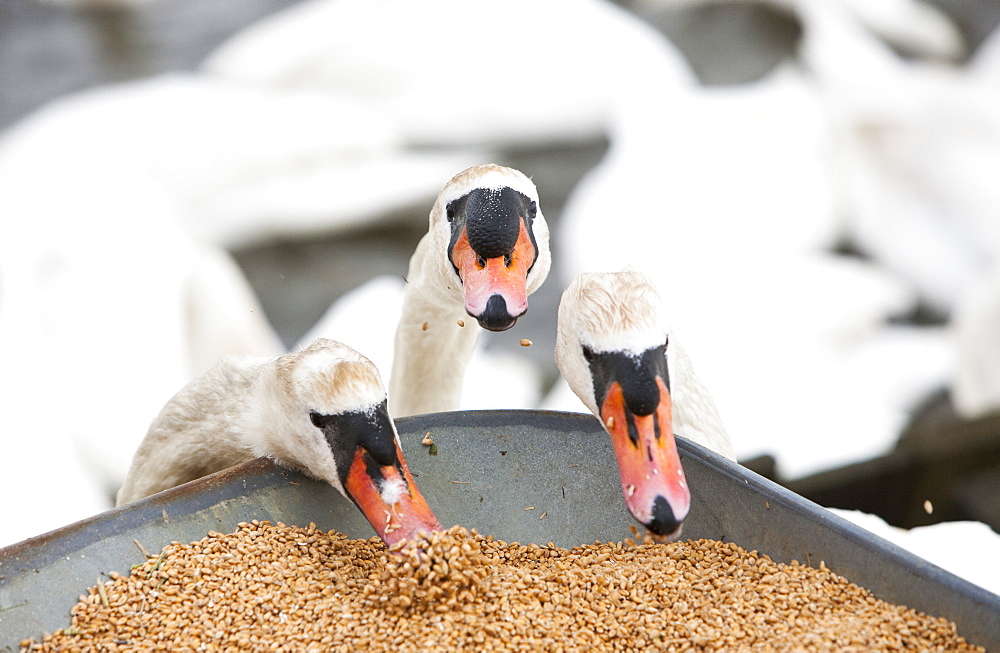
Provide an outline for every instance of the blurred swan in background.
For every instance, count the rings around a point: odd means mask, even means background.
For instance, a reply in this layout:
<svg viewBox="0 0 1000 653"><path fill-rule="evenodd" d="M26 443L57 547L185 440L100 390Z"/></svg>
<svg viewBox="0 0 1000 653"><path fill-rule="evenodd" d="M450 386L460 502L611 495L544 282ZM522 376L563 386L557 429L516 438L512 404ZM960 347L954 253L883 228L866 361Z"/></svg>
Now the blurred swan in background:
<svg viewBox="0 0 1000 653"><path fill-rule="evenodd" d="M830 254L845 233L833 164L833 144L821 91L813 78L799 70L783 66L760 81L735 87L691 89L682 84L650 84L645 63L621 75L610 129L611 147L602 162L582 179L567 202L556 236L565 246L561 270L564 276L631 265L651 276L670 309L731 433L740 433L735 444L740 458L772 450L782 473L794 477L878 454L892 447L914 402L947 379L951 363L950 344L944 331L885 327L889 318L913 311L918 297L908 280L869 263ZM567 408L565 391L557 389L545 405Z"/></svg>
<svg viewBox="0 0 1000 653"><path fill-rule="evenodd" d="M985 273L967 288L958 301L952 320L957 349L956 370L950 396L957 413L966 419L976 419L1000 411L1000 263L993 269Z"/></svg>
<svg viewBox="0 0 1000 653"><path fill-rule="evenodd" d="M902 276L918 291L921 302L946 316L964 287L1000 255L1000 222L996 219L1000 190L991 180L1000 163L1000 85L977 72L975 62L966 71L952 66L903 60L847 12L842 3L815 3L804 0L795 3L804 24L802 61L816 81L836 139L835 169L843 199L842 213L846 218L845 233L855 246L885 268Z"/></svg>
<svg viewBox="0 0 1000 653"><path fill-rule="evenodd" d="M833 0L829 3L847 20L862 27L895 49L923 59L939 61L959 61L966 53L966 47L961 32L950 18L938 7L923 0L886 0L874 3L863 0ZM802 4L805 0L773 0L780 4L786 5L801 16L806 16L810 9Z"/></svg>
<svg viewBox="0 0 1000 653"><path fill-rule="evenodd" d="M642 61L646 52L659 48L662 38L652 27L611 3L600 0L512 0L505 2L464 2L460 0L432 0L416 4L400 0L307 0L247 29L220 46L203 66L208 73L258 88L313 90L346 95L378 107L397 128L406 144L462 147L524 144L599 137L610 106L609 83L626 68Z"/></svg>
<svg viewBox="0 0 1000 653"><path fill-rule="evenodd" d="M0 477L0 493L25 499L7 502L2 541L7 543L60 526L109 508L111 494L123 480L130 456L157 409L175 389L226 353L277 352L281 347L243 275L224 251L192 239L178 224L178 206L140 171L124 166L110 166L86 152L56 154L40 140L50 136L43 117L7 134L0 146L0 264L0 430L5 435L5 458L23 462L9 465ZM52 488L24 497L24 489L41 485Z"/></svg>

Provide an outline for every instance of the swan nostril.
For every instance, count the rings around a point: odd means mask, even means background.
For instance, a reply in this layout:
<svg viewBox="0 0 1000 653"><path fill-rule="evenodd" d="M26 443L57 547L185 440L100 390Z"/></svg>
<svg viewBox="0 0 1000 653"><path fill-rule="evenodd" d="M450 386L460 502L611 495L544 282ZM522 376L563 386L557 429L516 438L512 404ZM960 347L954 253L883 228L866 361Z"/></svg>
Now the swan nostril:
<svg viewBox="0 0 1000 653"><path fill-rule="evenodd" d="M519 316L512 316L508 310L505 298L498 294L493 294L488 301L486 307L480 315L474 316L478 321L481 327L493 331L503 331L512 327L516 322Z"/></svg>
<svg viewBox="0 0 1000 653"><path fill-rule="evenodd" d="M486 261L483 256L479 255L477 255L477 265L479 269L484 269L486 266Z"/></svg>

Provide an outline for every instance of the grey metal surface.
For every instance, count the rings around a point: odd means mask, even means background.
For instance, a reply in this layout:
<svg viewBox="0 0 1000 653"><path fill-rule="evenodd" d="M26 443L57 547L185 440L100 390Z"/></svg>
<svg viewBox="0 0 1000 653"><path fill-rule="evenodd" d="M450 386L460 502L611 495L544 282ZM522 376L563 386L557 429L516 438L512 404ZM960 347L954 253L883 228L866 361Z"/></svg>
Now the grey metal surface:
<svg viewBox="0 0 1000 653"><path fill-rule="evenodd" d="M610 441L590 415L529 411L477 411L420 416L398 420L404 450L421 489L443 524L458 523L508 541L552 543L564 546L629 537L632 522L624 507ZM240 520L261 519L340 530L355 538L375 535L355 508L330 487L259 459L0 551L0 650L16 650L19 640L68 625L68 611L82 592L110 570L125 573L143 558L133 539L154 553L170 541L197 541L209 530L231 531ZM821 562L884 599L955 621L967 640L1000 651L1000 598L930 564L725 459L682 439L679 446L692 493L692 510L683 530L686 538L712 537L734 542L783 562L795 560L817 567ZM429 431L438 452L434 457L420 441Z"/></svg>

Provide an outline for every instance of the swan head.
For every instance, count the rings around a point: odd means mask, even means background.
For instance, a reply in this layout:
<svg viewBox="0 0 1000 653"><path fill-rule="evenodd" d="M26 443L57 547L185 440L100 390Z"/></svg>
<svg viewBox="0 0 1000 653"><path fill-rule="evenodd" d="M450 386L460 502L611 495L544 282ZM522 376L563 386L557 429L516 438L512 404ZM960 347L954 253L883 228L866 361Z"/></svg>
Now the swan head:
<svg viewBox="0 0 1000 653"><path fill-rule="evenodd" d="M625 502L632 515L654 535L666 539L676 539L690 507L690 495L673 436L668 350L669 336L660 301L653 284L638 272L627 270L616 273L588 273L579 275L563 293L558 314L556 361L562 375L572 390L601 422L611 438L618 465Z"/></svg>
<svg viewBox="0 0 1000 653"><path fill-rule="evenodd" d="M382 539L389 545L404 539L412 539L421 531L441 530L441 526L415 484L402 453L396 429L387 411L386 394L376 367L366 358L348 346L332 340L318 339L306 348L278 358L273 379L275 396L282 405L282 418L288 422L268 430L259 452L331 484L357 505Z"/></svg>
<svg viewBox="0 0 1000 653"><path fill-rule="evenodd" d="M540 209L536 187L524 174L514 169L486 163L468 169L453 177L439 194L430 216L430 232L437 250L445 255L440 257L442 273L461 291L466 312L484 328L494 331L502 331L512 327L528 308L527 297L539 287L546 278L551 264L548 227Z"/></svg>

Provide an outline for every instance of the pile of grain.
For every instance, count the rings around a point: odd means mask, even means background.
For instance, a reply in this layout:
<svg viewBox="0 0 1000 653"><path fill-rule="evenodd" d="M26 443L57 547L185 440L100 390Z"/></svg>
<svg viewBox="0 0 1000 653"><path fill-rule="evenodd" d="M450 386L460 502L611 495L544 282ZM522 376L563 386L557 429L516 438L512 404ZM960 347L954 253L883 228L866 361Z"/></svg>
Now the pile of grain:
<svg viewBox="0 0 1000 653"><path fill-rule="evenodd" d="M593 650L624 651L672 647L677 650L885 650L902 648L974 651L949 622L877 600L866 591L825 569L779 564L733 544L707 540L663 544L605 543L568 549L494 541L455 527L421 545L390 554L379 540L349 540L339 534L254 521L227 535L214 533L191 545L173 544L123 578L111 573L111 580L94 588L73 608L72 626L36 641L22 641L23 651L190 651L521 650Z"/></svg>

